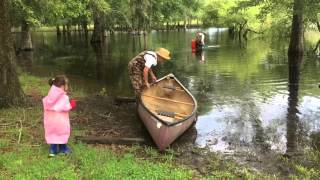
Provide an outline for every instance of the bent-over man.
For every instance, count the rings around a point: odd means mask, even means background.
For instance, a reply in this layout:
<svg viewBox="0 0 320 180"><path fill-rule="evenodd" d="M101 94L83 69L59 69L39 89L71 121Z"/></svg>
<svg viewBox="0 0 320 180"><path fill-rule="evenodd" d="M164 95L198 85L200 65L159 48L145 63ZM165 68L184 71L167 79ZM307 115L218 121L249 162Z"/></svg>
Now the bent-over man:
<svg viewBox="0 0 320 180"><path fill-rule="evenodd" d="M156 66L158 63L162 63L167 60L171 59L170 57L170 53L167 49L163 48L160 48L156 51L144 51L140 53L129 62L128 66L128 70L130 78L136 97L140 96L143 89L145 88L149 88L150 87L149 78L149 74L154 83L157 79L152 70L152 66Z"/></svg>

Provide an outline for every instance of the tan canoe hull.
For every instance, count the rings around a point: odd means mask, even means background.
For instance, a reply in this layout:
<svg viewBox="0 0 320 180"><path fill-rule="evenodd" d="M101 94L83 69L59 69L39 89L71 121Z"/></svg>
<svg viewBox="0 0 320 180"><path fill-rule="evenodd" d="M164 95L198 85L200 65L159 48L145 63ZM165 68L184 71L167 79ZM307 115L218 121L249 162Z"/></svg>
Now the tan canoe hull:
<svg viewBox="0 0 320 180"><path fill-rule="evenodd" d="M195 99L192 95L178 80L172 73L160 79L151 87L143 92L138 102L138 113L141 119L145 125L155 143L160 150L164 150L189 128L196 120L197 116L196 115L197 103ZM178 117L170 118L164 116L157 113L157 108L162 112L172 112L179 115ZM167 86L168 83L171 86Z"/></svg>
<svg viewBox="0 0 320 180"><path fill-rule="evenodd" d="M176 124L172 126L168 126L164 124L161 122L151 114L139 103L138 106L138 112L141 119L152 137L153 140L157 146L161 151L165 149L189 128L196 120L196 116L195 114L190 117L186 120L180 123Z"/></svg>

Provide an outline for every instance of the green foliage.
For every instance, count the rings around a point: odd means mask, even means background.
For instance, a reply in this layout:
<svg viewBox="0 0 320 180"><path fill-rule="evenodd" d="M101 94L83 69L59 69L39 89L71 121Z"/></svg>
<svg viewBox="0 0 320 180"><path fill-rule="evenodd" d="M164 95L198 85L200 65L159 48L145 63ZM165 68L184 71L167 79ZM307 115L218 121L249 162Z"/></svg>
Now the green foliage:
<svg viewBox="0 0 320 180"><path fill-rule="evenodd" d="M14 25L20 25L20 23L24 21L28 24L36 26L40 26L44 18L45 13L42 8L45 4L45 1L35 0L32 1L28 0L11 0L10 3L10 11L11 23Z"/></svg>
<svg viewBox="0 0 320 180"><path fill-rule="evenodd" d="M281 36L288 36L290 32L292 17L293 0L287 0L283 1L271 0L264 1L252 0L232 0L228 1L218 0L211 0L205 5L204 10L202 17L204 25L209 26L228 27L236 31L249 30L253 32L260 33L270 29L274 32L277 32ZM315 29L316 27L320 32L320 8L320 4L313 0L306 0L304 5L305 11L305 28Z"/></svg>
<svg viewBox="0 0 320 180"><path fill-rule="evenodd" d="M29 25L35 26L48 25L78 25L84 23L92 23L93 19L93 13L98 13L105 18L105 22L107 29L112 30L118 27L124 27L134 29L148 29L156 27L162 27L166 24L184 24L195 19L202 20L204 26L229 27L237 31L241 31L247 29L253 30L255 32L262 32L266 29L271 29L277 32L281 35L287 36L290 29L292 14L293 0L286 0L282 1L272 0L263 1L251 0L231 0L227 1L221 0L208 0L204 1L194 0L99 0L49 0L45 1L37 0L10 0L11 19L14 26L19 26L22 21L26 21ZM320 32L320 4L313 0L305 0L305 20L306 28L316 29Z"/></svg>
<svg viewBox="0 0 320 180"><path fill-rule="evenodd" d="M202 18L203 24L205 26L209 26L207 27L214 25L218 27L220 26L219 17L219 9L222 8L218 6L220 5L209 4L209 5L205 7L204 14Z"/></svg>

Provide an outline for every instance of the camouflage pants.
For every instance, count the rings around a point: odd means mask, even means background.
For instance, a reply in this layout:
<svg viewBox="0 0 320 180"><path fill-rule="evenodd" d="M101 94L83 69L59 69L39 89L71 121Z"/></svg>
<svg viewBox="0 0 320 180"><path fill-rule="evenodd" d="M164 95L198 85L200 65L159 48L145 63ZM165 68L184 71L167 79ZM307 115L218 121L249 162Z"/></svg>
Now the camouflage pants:
<svg viewBox="0 0 320 180"><path fill-rule="evenodd" d="M133 63L129 63L128 68L129 75L133 89L135 94L137 98L138 97L140 96L143 89L145 85L144 86L143 75L143 71L142 71Z"/></svg>

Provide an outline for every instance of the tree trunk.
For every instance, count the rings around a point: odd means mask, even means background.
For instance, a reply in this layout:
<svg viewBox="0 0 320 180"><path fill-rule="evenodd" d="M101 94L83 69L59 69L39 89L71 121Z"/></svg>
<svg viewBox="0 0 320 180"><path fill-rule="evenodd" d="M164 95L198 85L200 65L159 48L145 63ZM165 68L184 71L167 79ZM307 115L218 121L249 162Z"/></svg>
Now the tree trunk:
<svg viewBox="0 0 320 180"><path fill-rule="evenodd" d="M241 24L240 22L239 26L239 30L238 34L239 38L239 41L241 41L241 38L242 32L246 26L247 25L247 21L243 21L245 22Z"/></svg>
<svg viewBox="0 0 320 180"><path fill-rule="evenodd" d="M319 54L320 56L320 39L319 39L313 51L317 56Z"/></svg>
<svg viewBox="0 0 320 180"><path fill-rule="evenodd" d="M303 56L291 56L289 59L289 77L288 82L289 80L288 87L289 94L288 101L287 123L287 144L286 155L290 157L297 151L297 134L299 119L298 112L299 114L298 105L298 99L299 83L300 69L300 65L302 61Z"/></svg>
<svg viewBox="0 0 320 180"><path fill-rule="evenodd" d="M104 41L104 19L102 14L98 12L94 11L93 14L94 24L94 28L91 40L91 43L100 43Z"/></svg>
<svg viewBox="0 0 320 180"><path fill-rule="evenodd" d="M26 51L33 50L33 47L31 38L30 25L24 20L23 19L21 26L21 39L20 50L24 50Z"/></svg>
<svg viewBox="0 0 320 180"><path fill-rule="evenodd" d="M318 31L320 32L320 22L315 23L317 24Z"/></svg>
<svg viewBox="0 0 320 180"><path fill-rule="evenodd" d="M88 32L87 21L83 21L82 24L83 30L85 34L86 39L88 36Z"/></svg>
<svg viewBox="0 0 320 180"><path fill-rule="evenodd" d="M288 52L288 56L302 56L303 54L303 8L304 4L303 1L305 0L294 0L293 13L292 25L291 30L291 34L289 47Z"/></svg>
<svg viewBox="0 0 320 180"><path fill-rule="evenodd" d="M13 40L11 36L10 26L9 22L8 7L8 0L0 0L0 107L5 107L19 105L23 104L25 101L25 97L20 85L17 74L16 70L16 66L15 57L13 46Z"/></svg>
<svg viewBox="0 0 320 180"><path fill-rule="evenodd" d="M82 137L78 136L77 138L76 136L76 140L81 141L85 143L92 144L115 144L128 145L139 144L144 145L149 143L143 138L131 138L133 137L128 138L112 137L100 136L96 137L94 136Z"/></svg>
<svg viewBox="0 0 320 180"><path fill-rule="evenodd" d="M63 31L62 29L63 35L64 36L66 36L66 28L64 24L63 26Z"/></svg>
<svg viewBox="0 0 320 180"><path fill-rule="evenodd" d="M60 27L59 25L56 25L56 30L57 36L61 36L61 32Z"/></svg>
<svg viewBox="0 0 320 180"><path fill-rule="evenodd" d="M71 25L69 24L67 24L67 35L70 36L71 36Z"/></svg>
<svg viewBox="0 0 320 180"><path fill-rule="evenodd" d="M304 6L303 0L295 0L294 3L292 24L290 42L288 51L289 67L289 85L288 83L289 89L288 107L287 124L287 147L286 154L290 156L290 154L294 153L297 149L297 125L299 120L297 107L298 103L298 93L299 83L300 65L302 61L303 53L303 4Z"/></svg>

